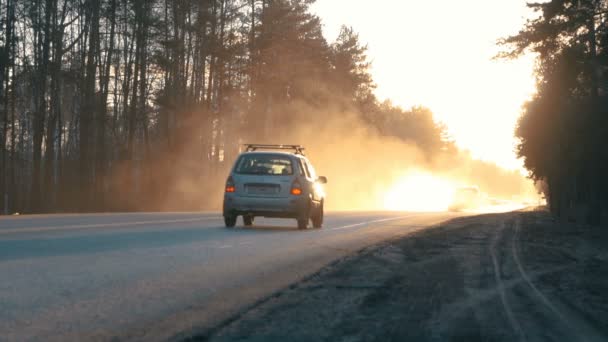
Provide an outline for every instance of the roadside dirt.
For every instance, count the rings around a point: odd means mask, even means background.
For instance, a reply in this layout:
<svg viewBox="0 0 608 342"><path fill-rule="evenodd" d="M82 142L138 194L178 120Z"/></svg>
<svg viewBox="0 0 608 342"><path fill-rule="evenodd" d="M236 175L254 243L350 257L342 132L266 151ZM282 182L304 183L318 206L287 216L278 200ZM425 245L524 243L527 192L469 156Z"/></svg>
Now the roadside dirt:
<svg viewBox="0 0 608 342"><path fill-rule="evenodd" d="M590 227L555 223L546 212L518 212L462 218L416 233L374 249L367 250L324 269L306 281L285 290L215 330L210 336L203 336L194 340L232 341L348 341L608 341L608 227Z"/></svg>

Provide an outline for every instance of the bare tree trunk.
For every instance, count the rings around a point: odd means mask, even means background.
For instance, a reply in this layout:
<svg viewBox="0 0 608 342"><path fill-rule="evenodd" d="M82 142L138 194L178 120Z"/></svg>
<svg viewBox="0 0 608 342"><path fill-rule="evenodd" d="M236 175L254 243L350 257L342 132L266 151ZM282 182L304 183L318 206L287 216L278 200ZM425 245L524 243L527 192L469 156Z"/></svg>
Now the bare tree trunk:
<svg viewBox="0 0 608 342"><path fill-rule="evenodd" d="M150 151L149 150L148 127L148 121L146 109L147 91L147 70L148 66L147 61L147 52L148 46L147 42L148 38L148 25L149 21L148 17L149 13L149 4L145 1L142 5L141 22L141 31L139 37L141 48L140 62L139 99L139 113L138 118L141 125L144 136L144 143L143 164L146 165L149 158ZM145 182L145 189L149 192L145 195L150 195L149 191L154 190L149 186L150 177L149 177L151 169L144 167L140 169L142 177Z"/></svg>
<svg viewBox="0 0 608 342"><path fill-rule="evenodd" d="M32 184L30 194L31 205L29 210L38 211L42 208L41 201L41 171L42 143L44 131L47 108L47 103L46 96L47 90L46 83L48 71L48 65L50 50L51 36L50 32L51 28L51 14L55 11L54 0L46 0L44 8L44 30L41 54L37 64L38 74L35 87L38 91L36 98L36 109L34 118L32 173Z"/></svg>
<svg viewBox="0 0 608 342"><path fill-rule="evenodd" d="M589 21L588 25L589 37L591 84L591 99L594 106L599 105L599 90L600 86L599 81L601 73L601 67L597 57L597 36L595 14L595 7L589 12ZM600 185L601 181L600 166L598 157L593 157L591 161L590 170L590 185L589 189L590 201L590 208L588 222L591 224L599 224L601 217L601 198L600 193L601 189ZM601 137L597 137L597 134L593 134L587 141L591 144L588 150L592 150L594 146L601 146ZM599 119L599 115L594 111L590 114L594 116L591 118L594 128L596 123Z"/></svg>
<svg viewBox="0 0 608 342"><path fill-rule="evenodd" d="M79 158L80 196L81 210L90 210L91 192L91 183L91 146L92 122L97 109L96 86L95 88L96 79L97 63L96 58L99 48L99 34L100 4L97 0L92 0L88 3L90 7L89 22L90 26L88 48L87 52L84 85L83 89L85 98L84 103L84 107L80 115L79 146L80 153Z"/></svg>
<svg viewBox="0 0 608 342"><path fill-rule="evenodd" d="M135 0L135 27L134 31L136 48L135 49L133 82L133 86L128 114L127 160L129 165L127 173L128 184L135 187L131 193L137 194L138 187L136 185L134 174L136 172L135 153L135 138L137 126L138 107L139 103L138 99L139 89L141 85L140 78L140 73L142 69L142 61L143 49L145 49L143 38L144 20L144 5L143 0Z"/></svg>
<svg viewBox="0 0 608 342"><path fill-rule="evenodd" d="M96 126L98 130L96 143L97 149L97 155L95 168L96 170L95 193L101 208L105 208L106 204L105 197L104 182L106 175L106 161L107 157L106 148L106 128L107 108L110 74L115 42L116 14L117 0L110 0L109 16L110 32L108 40L109 47L106 53L106 58L103 72L100 81L100 105L98 113Z"/></svg>
<svg viewBox="0 0 608 342"><path fill-rule="evenodd" d="M58 138L56 134L57 130L61 107L61 93L60 91L61 83L60 79L61 75L61 64L63 53L63 36L66 11L67 11L67 0L62 7L59 24L57 14L54 10L53 17L53 27L52 31L53 53L50 76L51 76L50 95L50 109L45 142L46 149L44 169L44 192L45 204L44 206L47 211L52 211L56 206L56 187L54 173L56 169L56 152L55 148ZM57 7L55 2L54 7Z"/></svg>
<svg viewBox="0 0 608 342"><path fill-rule="evenodd" d="M7 111L10 112L11 139L10 160L8 173L8 179L7 194L4 209L6 214L10 213L15 207L15 195L16 191L15 178L15 154L16 132L15 105L16 87L14 79L15 71L15 57L17 54L17 43L13 33L11 30L11 35L12 39L9 42L10 47L9 62L7 65L7 75L12 70L13 79L9 86L8 82L6 91L10 93L7 97ZM9 0L8 17L9 26L14 30L15 18L15 0Z"/></svg>
<svg viewBox="0 0 608 342"><path fill-rule="evenodd" d="M10 85L9 73L13 64L14 46L13 36L14 28L14 0L7 0L6 6L5 29L5 45L0 47L0 117L2 128L0 143L0 211L8 215L10 191L6 185L11 183L8 177L8 160L7 156L8 152L6 147L8 138L9 91Z"/></svg>

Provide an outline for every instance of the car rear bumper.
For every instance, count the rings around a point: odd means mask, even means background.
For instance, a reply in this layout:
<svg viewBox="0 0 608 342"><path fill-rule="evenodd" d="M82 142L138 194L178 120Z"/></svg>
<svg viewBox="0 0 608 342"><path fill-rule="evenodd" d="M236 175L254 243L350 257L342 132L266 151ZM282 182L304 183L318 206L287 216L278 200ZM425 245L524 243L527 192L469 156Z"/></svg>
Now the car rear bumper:
<svg viewBox="0 0 608 342"><path fill-rule="evenodd" d="M223 212L224 216L231 215L248 215L268 217L287 218L297 218L307 209L310 202L308 198L304 196L293 196L281 198L247 197L230 194L226 194L224 198Z"/></svg>

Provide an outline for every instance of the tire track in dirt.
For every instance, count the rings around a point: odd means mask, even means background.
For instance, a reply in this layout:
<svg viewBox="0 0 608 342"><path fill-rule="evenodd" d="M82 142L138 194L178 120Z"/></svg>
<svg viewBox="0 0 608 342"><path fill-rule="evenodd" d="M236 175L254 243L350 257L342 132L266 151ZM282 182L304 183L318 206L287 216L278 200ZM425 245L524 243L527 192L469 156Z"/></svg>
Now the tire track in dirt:
<svg viewBox="0 0 608 342"><path fill-rule="evenodd" d="M560 310L556 308L550 300L538 289L529 276L525 270L519 257L519 253L518 238L521 224L519 216L515 222L514 232L512 237L511 246L511 250L513 258L517 267L518 271L525 282L532 290L536 296L536 297L540 299L542 303L561 319L564 323L568 324L568 322Z"/></svg>
<svg viewBox="0 0 608 342"><path fill-rule="evenodd" d="M501 300L502 305L509 321L511 327L518 337L520 341L526 341L524 333L514 314L507 296L503 280L501 274L501 269L497 255L497 244L501 237L505 227L505 222L502 221L498 230L496 230L493 236L489 247L493 265L493 270L498 292Z"/></svg>
<svg viewBox="0 0 608 342"><path fill-rule="evenodd" d="M604 336L589 324L586 321L583 317L565 308L560 308L560 305L552 301L536 286L524 267L519 255L520 246L519 239L521 228L521 216L517 215L514 224L514 230L511 242L511 253L516 265L517 270L527 286L531 291L533 296L545 306L552 313L557 317L562 324L566 327L569 334L573 335L574 340L579 341L605 341Z"/></svg>

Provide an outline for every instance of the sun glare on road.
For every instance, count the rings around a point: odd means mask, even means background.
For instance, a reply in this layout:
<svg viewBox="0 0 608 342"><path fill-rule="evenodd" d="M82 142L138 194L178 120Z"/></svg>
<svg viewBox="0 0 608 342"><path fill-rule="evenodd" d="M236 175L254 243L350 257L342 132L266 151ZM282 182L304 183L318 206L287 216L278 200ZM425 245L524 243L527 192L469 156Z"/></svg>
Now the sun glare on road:
<svg viewBox="0 0 608 342"><path fill-rule="evenodd" d="M384 201L384 208L388 210L399 211L407 211L430 212L446 211L452 201L456 186L448 180L437 177L429 173L423 172L415 172L404 175L396 181L385 196Z"/></svg>
<svg viewBox="0 0 608 342"><path fill-rule="evenodd" d="M455 211L469 213L498 213L518 210L542 204L538 198L500 198L492 197L482 191L464 198L460 194L463 189L472 188L463 186L464 183L437 175L427 171L418 170L406 173L397 179L383 196L383 209L393 211L437 212L446 211Z"/></svg>

